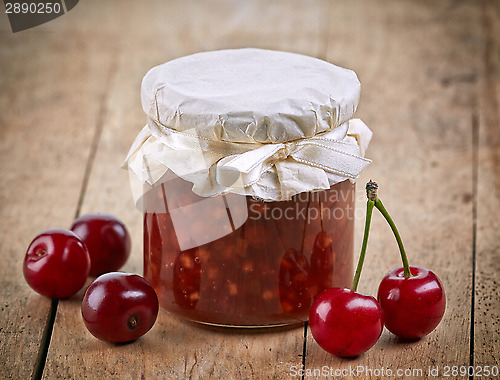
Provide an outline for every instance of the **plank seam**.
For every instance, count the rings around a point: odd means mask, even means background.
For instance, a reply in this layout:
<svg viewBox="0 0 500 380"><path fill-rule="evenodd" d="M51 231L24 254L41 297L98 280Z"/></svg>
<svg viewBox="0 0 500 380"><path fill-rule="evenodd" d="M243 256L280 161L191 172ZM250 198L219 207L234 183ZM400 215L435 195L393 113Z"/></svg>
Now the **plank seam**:
<svg viewBox="0 0 500 380"><path fill-rule="evenodd" d="M59 299L52 299L51 306L48 314L43 333L38 353L33 372L32 379L35 380L40 380L42 377L48 352L51 337L56 315Z"/></svg>
<svg viewBox="0 0 500 380"><path fill-rule="evenodd" d="M477 114L475 110L472 115L472 192L473 196L472 207L472 264L471 295L470 326L470 347L469 366L473 368L474 364L474 327L475 319L474 315L475 309L476 273L476 245L477 223L477 209L478 165L479 159L478 155L479 145L479 126ZM469 379L471 380L475 377L469 374Z"/></svg>
<svg viewBox="0 0 500 380"><path fill-rule="evenodd" d="M78 200L77 207L75 215L75 219L79 217L87 189L90 176L101 137L102 133L104 120L108 110L108 108L105 103L106 99L108 98L111 79L115 77L117 71L116 68L117 62L116 55L113 53L113 60L110 65L110 69L108 74L108 78L105 84L105 90L100 101L101 106L98 115L96 126L92 140L91 147L88 159L80 193Z"/></svg>
<svg viewBox="0 0 500 380"><path fill-rule="evenodd" d="M318 56L318 58L323 59L327 61L328 59L328 53L330 41L329 39L330 31L330 22L332 14L332 3L329 1L327 1L326 24L323 40L324 40L324 45L322 48L323 52L323 56L321 56L321 52ZM302 380L305 380L306 366L307 342L308 321L305 321L304 326L303 344L302 353ZM321 22L318 23L321 25Z"/></svg>
<svg viewBox="0 0 500 380"><path fill-rule="evenodd" d="M302 353L302 380L304 380L305 374L306 353L307 343L307 337L308 321L305 321L304 326L303 346Z"/></svg>
<svg viewBox="0 0 500 380"><path fill-rule="evenodd" d="M322 47L323 53L321 57L321 52L319 53L317 58L324 59L326 62L328 59L328 50L330 42L330 22L332 14L332 4L329 0L326 3L327 8L326 17L326 21L325 34L323 38L324 44ZM302 345L302 380L304 380L306 371L306 366L307 344L307 328L309 324L309 321L304 321L304 341ZM321 21L317 24L321 25ZM304 243L304 239L302 239L302 243ZM301 250L303 252L303 246Z"/></svg>
<svg viewBox="0 0 500 380"><path fill-rule="evenodd" d="M107 113L106 99L108 98L110 85L117 72L116 68L117 64L116 54L113 54L110 67L104 87L105 89L100 100L100 108L97 116L96 125L92 139L90 150L85 169L84 175L76 209L75 218L79 217L90 177L102 132L104 119ZM53 299L50 308L41 341L39 351L35 365L32 378L34 380L38 380L42 379L48 354L52 334L57 312L59 300Z"/></svg>
<svg viewBox="0 0 500 380"><path fill-rule="evenodd" d="M496 126L498 126L498 102L497 93L494 86L496 65L494 64L495 60L495 53L494 40L495 36L492 16L495 12L492 3L485 0L481 1L481 13L482 41L483 47L481 63L482 75L483 79L480 83L481 105L481 112L484 117L481 122L482 131L486 133L486 138L494 140L489 142L492 147L495 146ZM473 236L472 269L471 315L470 340L470 352L469 365L474 369L475 355L475 320L476 286L476 248L477 243L476 239L477 229L477 199L479 175L479 157L480 125L476 111L473 116ZM493 162L496 162L496 156L493 148L491 151ZM474 375L469 375L469 379L473 379ZM498 193L498 186L495 187Z"/></svg>

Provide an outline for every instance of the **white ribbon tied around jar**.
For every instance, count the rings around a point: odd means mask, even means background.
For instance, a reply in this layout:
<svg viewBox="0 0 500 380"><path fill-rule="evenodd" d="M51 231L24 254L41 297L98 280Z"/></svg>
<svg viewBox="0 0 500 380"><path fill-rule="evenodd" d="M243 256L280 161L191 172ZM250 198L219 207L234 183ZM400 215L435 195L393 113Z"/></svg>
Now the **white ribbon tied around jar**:
<svg viewBox="0 0 500 380"><path fill-rule="evenodd" d="M331 131L313 137L282 143L267 144L253 143L238 143L223 141L213 141L203 137L169 128L149 117L148 124L140 133L132 146L123 166L131 171L131 181L138 179L140 183L135 185L134 197L136 201L142 194L142 183L153 185L170 169L178 176L193 183L193 191L200 196L214 196L226 193L232 193L255 196L264 200L285 200L300 192L322 190L327 189L334 184L346 179L355 181L359 174L371 161L363 156L373 134L360 119L352 119Z"/></svg>

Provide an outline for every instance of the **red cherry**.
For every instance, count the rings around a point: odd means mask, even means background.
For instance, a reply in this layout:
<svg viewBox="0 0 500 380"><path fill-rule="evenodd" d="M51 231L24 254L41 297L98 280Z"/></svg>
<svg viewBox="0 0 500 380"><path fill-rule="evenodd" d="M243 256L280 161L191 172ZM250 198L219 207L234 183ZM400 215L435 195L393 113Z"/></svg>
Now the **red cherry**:
<svg viewBox="0 0 500 380"><path fill-rule="evenodd" d="M26 280L30 287L40 294L50 298L67 298L77 293L85 284L90 268L90 260L88 250L79 237L71 231L63 229L51 229L45 231L40 234L32 241L27 250L23 265L23 272Z"/></svg>
<svg viewBox="0 0 500 380"><path fill-rule="evenodd" d="M410 269L412 276L405 279L403 267L393 269L381 281L378 291L378 299L383 311L384 322L389 331L400 337L408 339L415 339L423 337L433 331L440 322L445 311L446 301L444 290L440 281L434 273L427 269L419 267L411 266Z"/></svg>
<svg viewBox="0 0 500 380"><path fill-rule="evenodd" d="M154 290L145 279L138 275L119 272L111 272L100 276L91 283L85 292L82 303L82 314L85 325L93 336L102 340L115 343L134 341L149 331L156 321L159 307L157 295Z"/></svg>
<svg viewBox="0 0 500 380"><path fill-rule="evenodd" d="M364 353L376 343L381 334L383 327L381 307L373 297L360 294L349 289L341 288L329 288L318 294L311 308L309 323L312 334L317 343L325 350L334 355L341 357L353 357Z"/></svg>
<svg viewBox="0 0 500 380"><path fill-rule="evenodd" d="M90 255L91 263L90 276L97 276L104 273L118 270L124 265L130 254L131 246L131 242L129 234L123 223L112 215L97 213L91 213L79 217L73 223L71 230L77 234L86 245Z"/></svg>

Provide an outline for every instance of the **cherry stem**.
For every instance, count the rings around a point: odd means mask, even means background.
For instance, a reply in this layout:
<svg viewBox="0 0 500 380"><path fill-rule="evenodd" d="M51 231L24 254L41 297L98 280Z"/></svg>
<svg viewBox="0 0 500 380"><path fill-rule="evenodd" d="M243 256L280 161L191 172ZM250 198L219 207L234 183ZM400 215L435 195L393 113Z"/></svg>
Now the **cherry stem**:
<svg viewBox="0 0 500 380"><path fill-rule="evenodd" d="M375 206L382 214L390 226L393 232L397 242L400 252L404 270L404 277L407 278L412 276L411 273L406 253L403 244L402 240L395 224L379 198L378 197L375 201Z"/></svg>
<svg viewBox="0 0 500 380"><path fill-rule="evenodd" d="M352 284L350 289L353 291L356 291L358 286L366 252L371 221L372 212L374 207L375 203L374 201L369 199L367 202L366 216L364 234L361 252L358 262L356 272L354 276Z"/></svg>

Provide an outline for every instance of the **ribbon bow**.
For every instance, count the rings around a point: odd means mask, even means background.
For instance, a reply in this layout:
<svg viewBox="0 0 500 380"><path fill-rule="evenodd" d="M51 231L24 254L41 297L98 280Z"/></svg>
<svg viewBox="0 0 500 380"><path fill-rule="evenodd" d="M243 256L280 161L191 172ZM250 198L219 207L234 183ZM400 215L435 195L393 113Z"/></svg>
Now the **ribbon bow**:
<svg viewBox="0 0 500 380"><path fill-rule="evenodd" d="M235 188L241 188L252 185L258 181L263 173L278 162L284 163L290 158L303 164L322 169L327 172L351 179L355 179L359 174L371 161L359 155L359 147L349 143L323 137L314 137L307 139L275 144L267 144L261 147L243 153L225 157L218 162L216 168L216 181L223 186Z"/></svg>
<svg viewBox="0 0 500 380"><path fill-rule="evenodd" d="M215 140L174 130L149 117L148 124L138 136L128 155L125 164L143 182L152 185L170 169L177 175L194 183L193 191L201 196L214 196L228 191L240 194L257 196L263 199L281 200L299 192L326 189L333 184L347 178L353 180L357 178L359 174L371 161L363 156L372 134L366 125L359 119L351 119L341 128L312 137L281 143L243 143Z"/></svg>

